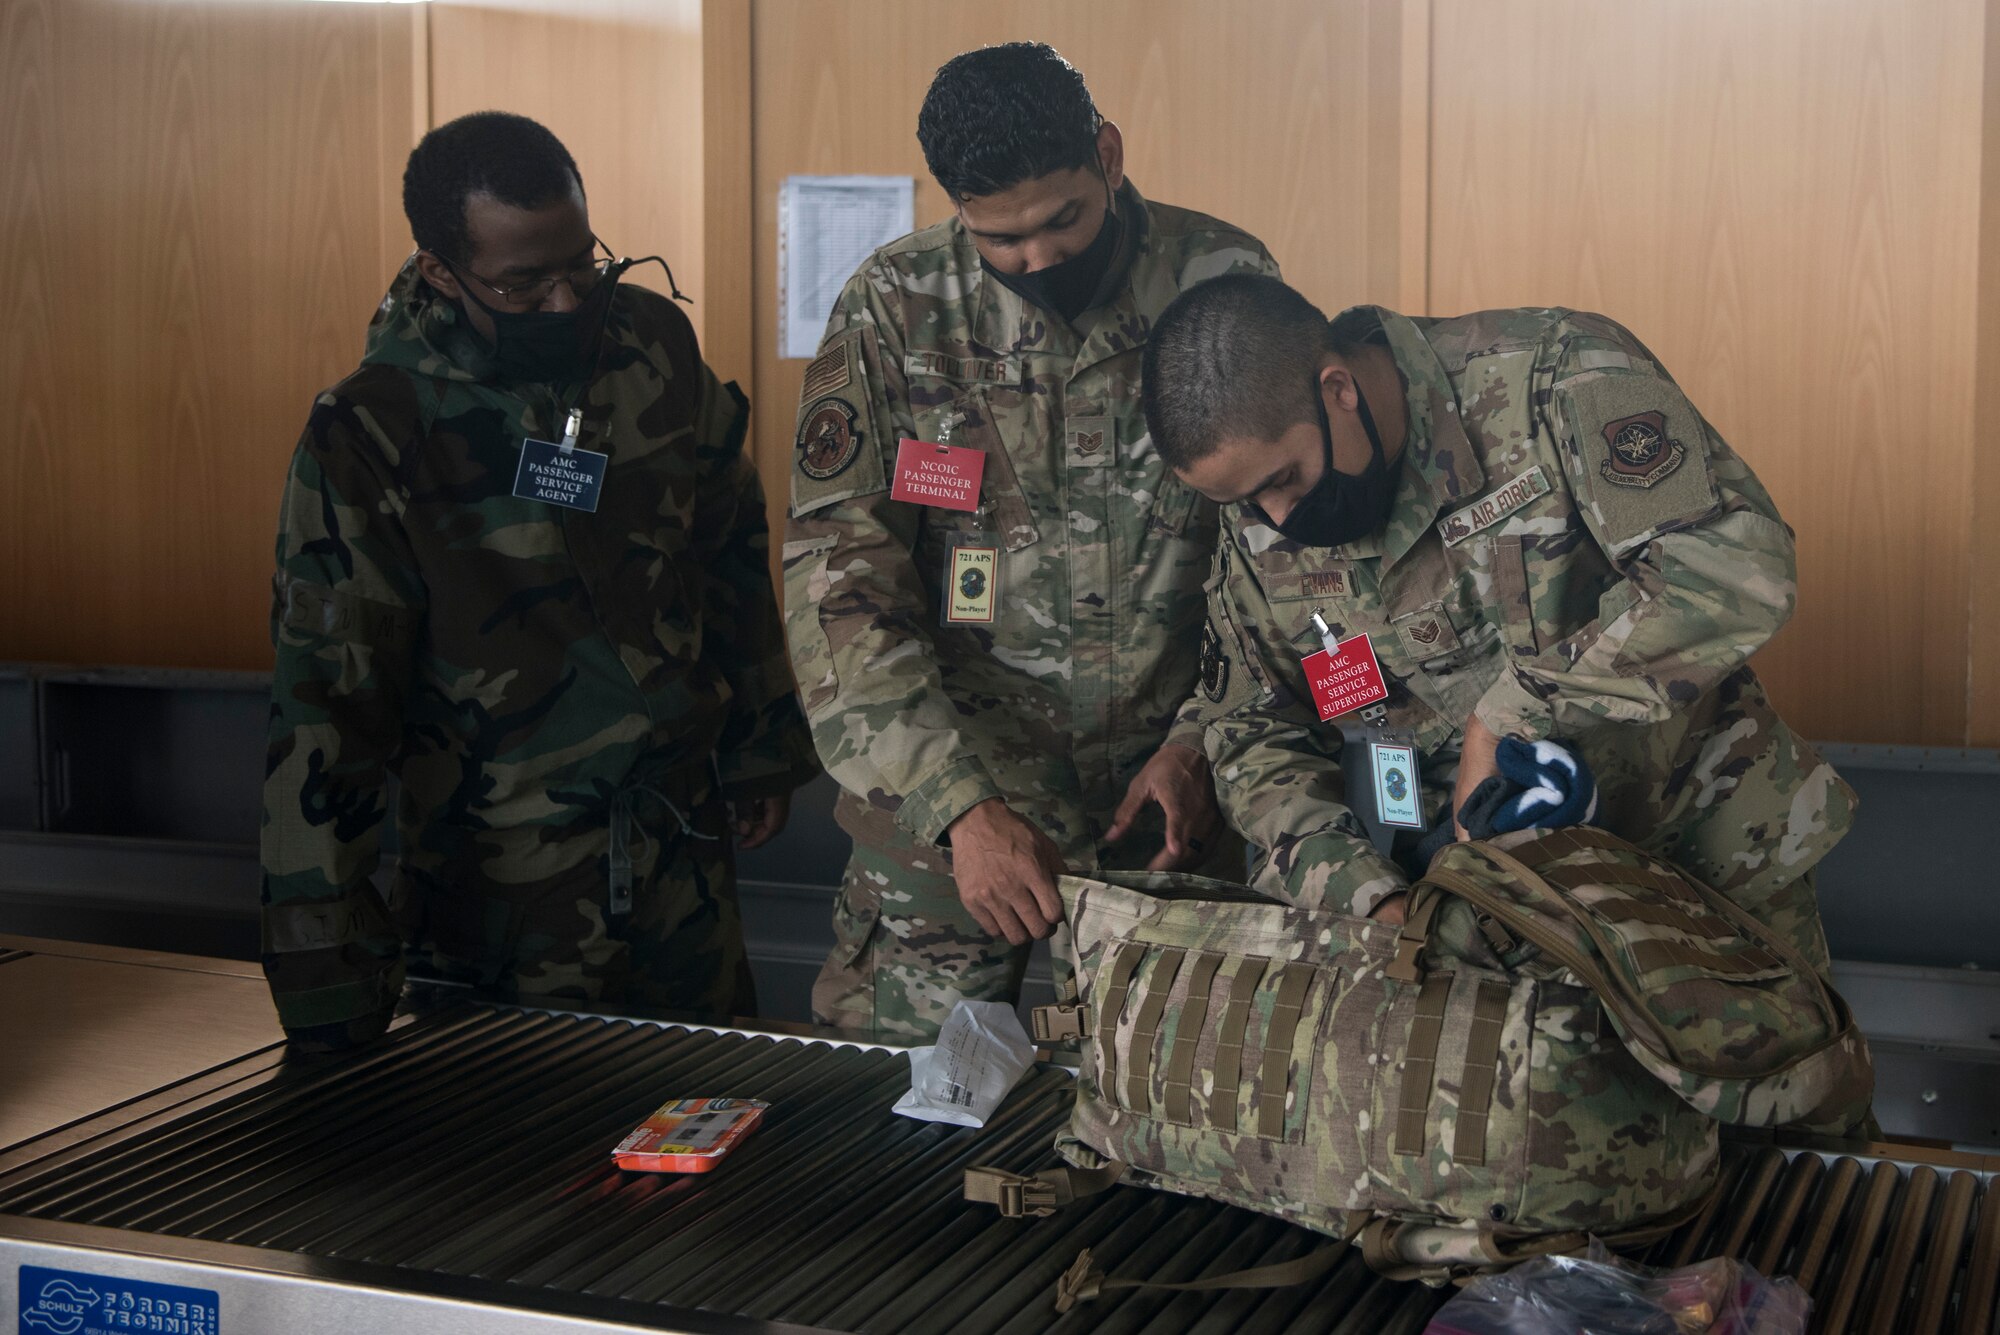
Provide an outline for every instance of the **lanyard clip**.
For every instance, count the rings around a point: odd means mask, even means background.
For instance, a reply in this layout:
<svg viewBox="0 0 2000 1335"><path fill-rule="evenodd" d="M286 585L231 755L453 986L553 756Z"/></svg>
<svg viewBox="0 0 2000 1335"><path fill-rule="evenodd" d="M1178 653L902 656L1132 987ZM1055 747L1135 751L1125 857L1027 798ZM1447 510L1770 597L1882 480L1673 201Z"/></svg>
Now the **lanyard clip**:
<svg viewBox="0 0 2000 1335"><path fill-rule="evenodd" d="M582 421L582 411L574 407L568 413L560 448L565 455L573 452L576 447Z"/></svg>
<svg viewBox="0 0 2000 1335"><path fill-rule="evenodd" d="M1314 608L1311 615L1311 623L1321 640L1323 648L1329 656L1337 654L1339 642L1324 617L1322 609Z"/></svg>

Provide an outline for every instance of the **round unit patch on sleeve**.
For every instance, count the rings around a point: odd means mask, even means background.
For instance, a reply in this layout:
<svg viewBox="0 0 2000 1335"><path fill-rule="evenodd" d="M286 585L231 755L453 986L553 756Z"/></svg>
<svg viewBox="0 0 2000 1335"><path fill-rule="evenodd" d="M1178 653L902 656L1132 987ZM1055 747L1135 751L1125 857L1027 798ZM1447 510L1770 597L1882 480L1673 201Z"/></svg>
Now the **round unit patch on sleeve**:
<svg viewBox="0 0 2000 1335"><path fill-rule="evenodd" d="M830 396L815 401L801 417L796 447L799 453L798 465L801 472L817 481L835 477L853 463L860 448L862 434L854 425L857 414L855 407L843 398Z"/></svg>
<svg viewBox="0 0 2000 1335"><path fill-rule="evenodd" d="M1199 668L1201 688L1207 699L1214 703L1221 703L1227 689L1230 664L1212 620L1205 620L1203 629Z"/></svg>

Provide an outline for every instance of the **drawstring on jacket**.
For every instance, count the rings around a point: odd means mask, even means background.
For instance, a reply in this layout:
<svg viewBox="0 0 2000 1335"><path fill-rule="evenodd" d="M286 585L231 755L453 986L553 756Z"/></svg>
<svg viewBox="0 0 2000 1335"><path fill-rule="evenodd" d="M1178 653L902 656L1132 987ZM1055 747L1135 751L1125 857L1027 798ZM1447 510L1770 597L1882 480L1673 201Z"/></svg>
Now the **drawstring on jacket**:
<svg viewBox="0 0 2000 1335"><path fill-rule="evenodd" d="M635 828L642 841L641 860L650 858L658 843L636 818L636 803L641 795L651 796L673 816L683 836L716 843L718 836L701 833L693 827L687 815L665 795L649 784L633 783L616 791L611 806L609 862L609 912L621 917L631 913L634 861L628 848Z"/></svg>

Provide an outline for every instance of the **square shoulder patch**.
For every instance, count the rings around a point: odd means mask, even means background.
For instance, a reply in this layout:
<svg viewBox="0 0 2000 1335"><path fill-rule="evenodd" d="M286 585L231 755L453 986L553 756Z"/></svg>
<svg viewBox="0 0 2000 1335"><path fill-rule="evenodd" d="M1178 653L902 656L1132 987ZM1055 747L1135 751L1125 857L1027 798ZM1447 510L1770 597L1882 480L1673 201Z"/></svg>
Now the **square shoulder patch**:
<svg viewBox="0 0 2000 1335"><path fill-rule="evenodd" d="M1555 393L1571 434L1572 466L1580 499L1612 556L1620 556L1663 530L1694 522L1714 511L1719 498L1709 466L1704 424L1690 403L1671 382L1646 373L1606 370L1578 375L1556 386Z"/></svg>

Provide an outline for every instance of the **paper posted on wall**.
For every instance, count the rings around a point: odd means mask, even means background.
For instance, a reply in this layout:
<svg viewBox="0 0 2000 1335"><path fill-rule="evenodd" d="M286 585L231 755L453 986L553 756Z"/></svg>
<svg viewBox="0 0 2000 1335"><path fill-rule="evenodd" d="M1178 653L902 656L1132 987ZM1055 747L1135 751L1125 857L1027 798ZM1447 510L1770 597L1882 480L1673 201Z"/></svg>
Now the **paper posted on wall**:
<svg viewBox="0 0 2000 1335"><path fill-rule="evenodd" d="M779 356L790 358L813 358L841 287L873 250L914 230L914 177L905 176L844 175L828 176L799 175L786 178L780 189L778 207Z"/></svg>
<svg viewBox="0 0 2000 1335"><path fill-rule="evenodd" d="M1005 1003L960 1000L942 1027L935 1047L911 1049L911 1089L893 1106L893 1111L913 1118L973 1127L982 1127L1033 1062L1034 1049L1013 1008Z"/></svg>

